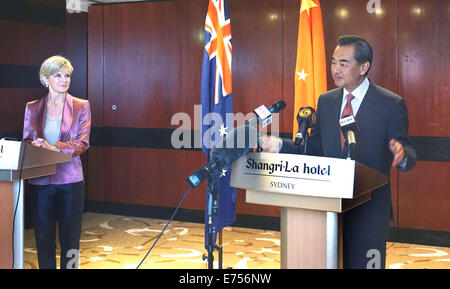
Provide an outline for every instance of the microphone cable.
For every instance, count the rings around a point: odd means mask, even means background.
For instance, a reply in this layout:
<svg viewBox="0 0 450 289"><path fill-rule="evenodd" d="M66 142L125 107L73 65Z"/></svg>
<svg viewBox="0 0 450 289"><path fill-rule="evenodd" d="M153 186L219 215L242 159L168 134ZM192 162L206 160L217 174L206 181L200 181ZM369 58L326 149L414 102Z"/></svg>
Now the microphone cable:
<svg viewBox="0 0 450 289"><path fill-rule="evenodd" d="M145 260L154 247L161 237L164 232L175 216L185 199L193 188L194 187L190 187L185 194L179 203L174 212L161 232L153 244L144 257L136 268L136 269L140 269L139 268Z"/></svg>

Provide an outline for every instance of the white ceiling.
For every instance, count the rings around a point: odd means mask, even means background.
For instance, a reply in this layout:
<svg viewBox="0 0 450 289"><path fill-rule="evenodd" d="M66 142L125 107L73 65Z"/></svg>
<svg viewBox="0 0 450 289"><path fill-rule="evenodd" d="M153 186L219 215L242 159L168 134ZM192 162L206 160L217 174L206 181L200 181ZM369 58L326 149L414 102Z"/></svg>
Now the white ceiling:
<svg viewBox="0 0 450 289"><path fill-rule="evenodd" d="M93 4L99 4L103 3L105 4L116 3L133 2L137 2L146 1L144 0L66 0L66 8L68 12L78 12L82 11L84 12L88 12L88 7Z"/></svg>

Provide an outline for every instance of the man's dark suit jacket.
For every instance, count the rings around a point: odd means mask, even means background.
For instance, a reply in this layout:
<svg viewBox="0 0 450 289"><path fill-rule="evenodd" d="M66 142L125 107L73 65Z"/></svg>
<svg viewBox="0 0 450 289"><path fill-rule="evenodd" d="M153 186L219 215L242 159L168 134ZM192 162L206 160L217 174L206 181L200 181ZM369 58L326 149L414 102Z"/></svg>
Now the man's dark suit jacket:
<svg viewBox="0 0 450 289"><path fill-rule="evenodd" d="M377 85L370 81L370 86L355 117L357 123L359 127L358 150L352 155L354 159L389 176L393 155L389 148L390 139L396 139L403 145L407 159L406 167L398 169L405 171L412 169L416 162L416 155L408 135L408 114L404 100L399 96ZM389 226L389 221L393 218L390 183L372 192L371 200L345 213L343 217L343 230L344 268L366 268L368 262L374 257L369 250L376 249L380 252L381 260L380 267L384 268L385 264L386 248ZM339 123L341 106L343 97L343 88L338 88L325 93L319 97L316 114L317 121L311 132L308 148L308 154L327 157L346 158L347 144L342 153L340 145L340 127ZM299 153L303 150L290 141L284 141L280 153Z"/></svg>

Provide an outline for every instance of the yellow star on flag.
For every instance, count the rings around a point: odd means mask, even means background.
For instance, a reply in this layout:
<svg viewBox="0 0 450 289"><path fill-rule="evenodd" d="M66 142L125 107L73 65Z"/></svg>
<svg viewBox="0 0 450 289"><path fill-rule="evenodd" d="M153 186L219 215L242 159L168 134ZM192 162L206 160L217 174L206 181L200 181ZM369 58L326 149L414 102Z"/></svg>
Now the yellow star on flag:
<svg viewBox="0 0 450 289"><path fill-rule="evenodd" d="M303 11L305 11L306 10L309 16L310 12L309 10L312 8L317 7L317 4L315 3L311 0L302 0L301 3L300 15Z"/></svg>
<svg viewBox="0 0 450 289"><path fill-rule="evenodd" d="M304 69L303 68L301 72L297 72L298 76L299 76L298 79L298 80L302 80L306 81L306 76L309 74L305 73Z"/></svg>

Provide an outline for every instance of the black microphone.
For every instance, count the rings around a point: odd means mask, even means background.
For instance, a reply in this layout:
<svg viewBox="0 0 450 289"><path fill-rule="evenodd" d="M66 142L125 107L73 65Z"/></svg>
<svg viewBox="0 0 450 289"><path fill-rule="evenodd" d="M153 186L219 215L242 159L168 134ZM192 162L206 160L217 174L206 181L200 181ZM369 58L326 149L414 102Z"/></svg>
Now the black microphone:
<svg viewBox="0 0 450 289"><path fill-rule="evenodd" d="M221 174L221 170L230 167L236 160L245 155L255 147L257 143L257 129L248 123L233 129L224 139L224 140L217 145L211 150L210 157L210 161L202 168L198 169L186 179L186 181L190 187L196 187L202 183L208 176L217 176Z"/></svg>
<svg viewBox="0 0 450 289"><path fill-rule="evenodd" d="M355 151L357 147L357 140L359 136L359 129L355 119L352 115L347 115L345 116L339 120L342 133L347 141L348 145L348 159L350 156L351 152Z"/></svg>
<svg viewBox="0 0 450 289"><path fill-rule="evenodd" d="M286 105L285 101L281 100L275 102L267 109L272 113L277 113L286 107Z"/></svg>
<svg viewBox="0 0 450 289"><path fill-rule="evenodd" d="M207 177L218 176L221 172L221 170L230 167L232 163L252 150L257 144L257 130L252 123L252 119L244 125L234 128L231 132L227 134L223 141L218 144L211 150L210 157L210 162L202 168L198 169L186 179L186 181L190 187L196 187L202 183ZM272 104L272 105L268 110L272 113L276 113L282 110L286 106L285 101L281 100ZM254 119L258 119L257 115Z"/></svg>
<svg viewBox="0 0 450 289"><path fill-rule="evenodd" d="M298 132L296 135L294 143L296 145L300 145L301 143L305 137L308 128L312 128L315 125L316 119L315 109L309 106L307 107L301 107L297 115L298 127Z"/></svg>

